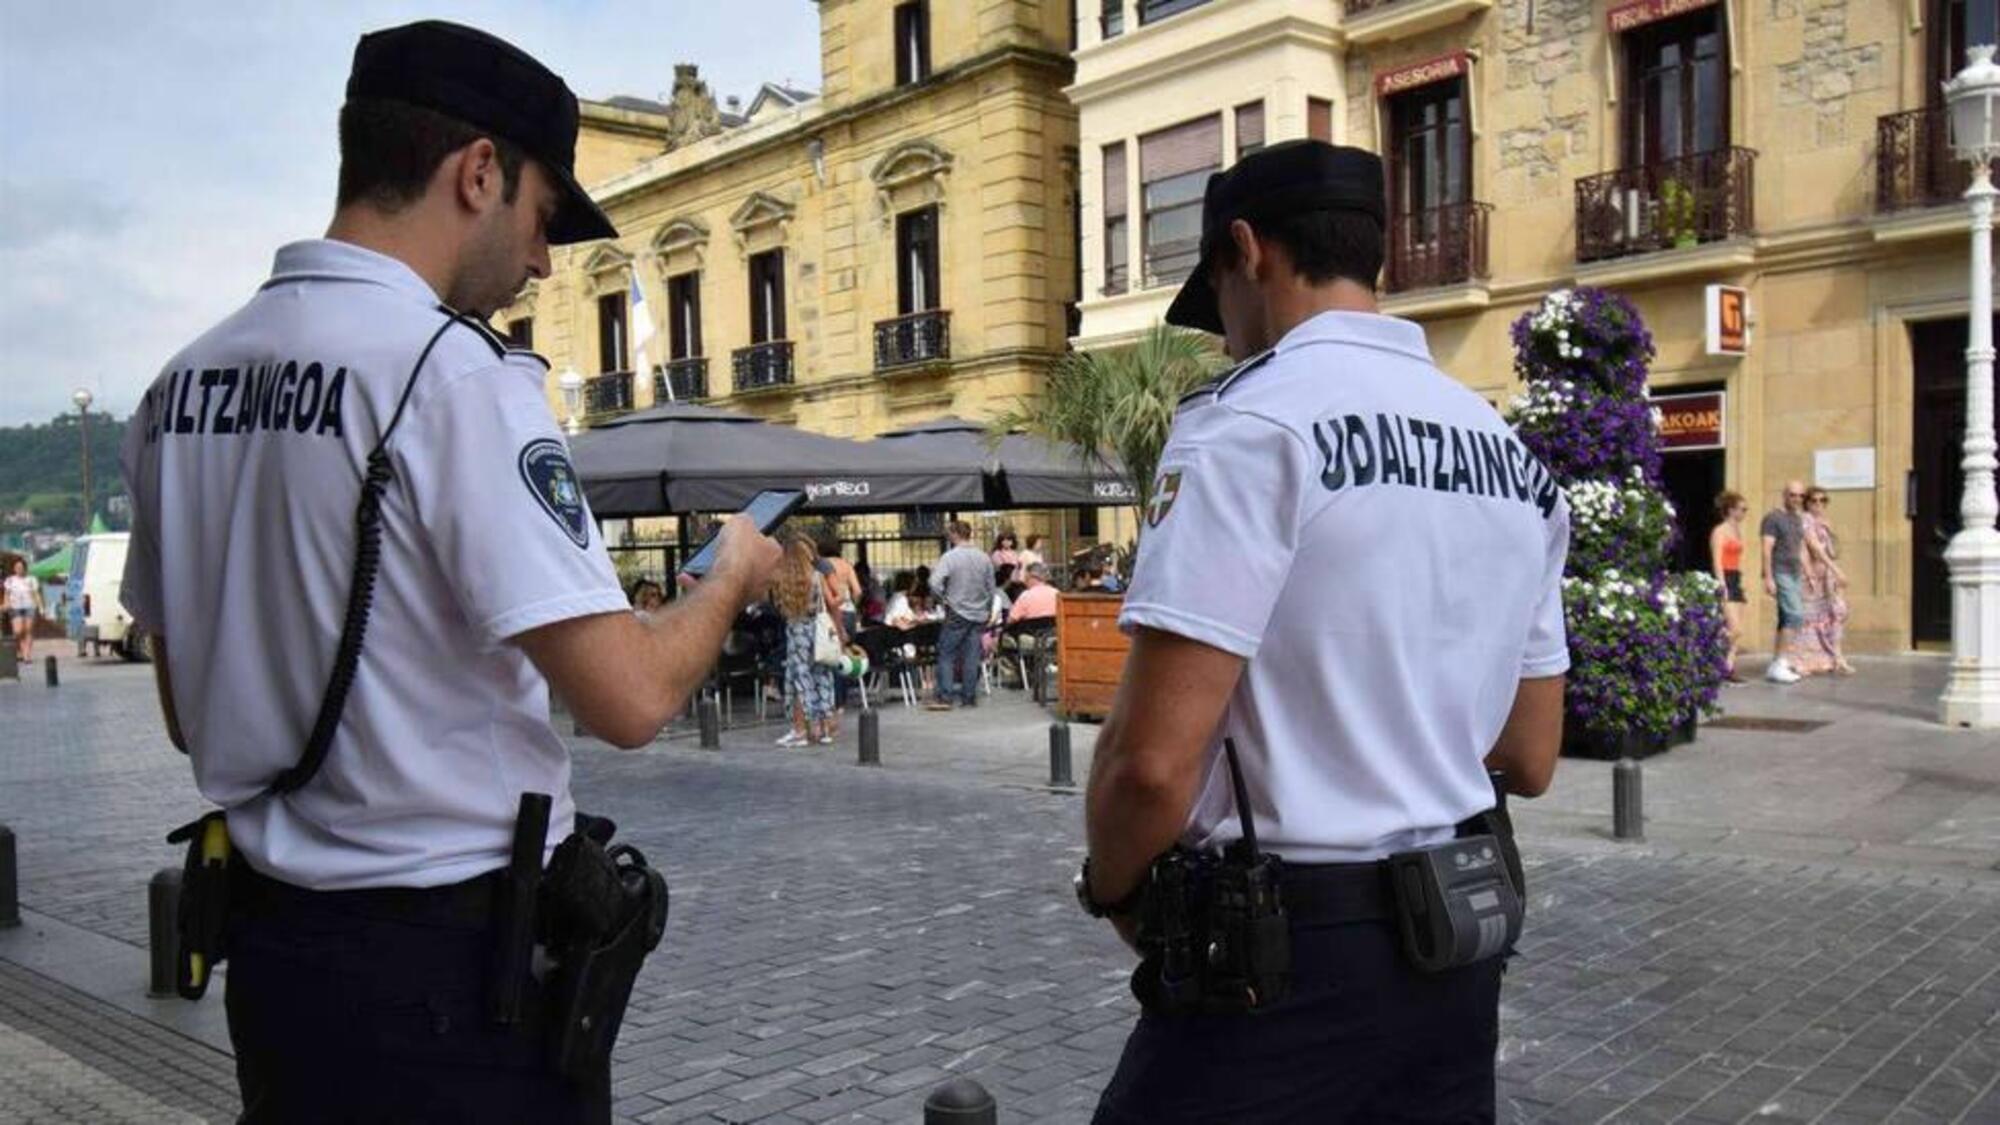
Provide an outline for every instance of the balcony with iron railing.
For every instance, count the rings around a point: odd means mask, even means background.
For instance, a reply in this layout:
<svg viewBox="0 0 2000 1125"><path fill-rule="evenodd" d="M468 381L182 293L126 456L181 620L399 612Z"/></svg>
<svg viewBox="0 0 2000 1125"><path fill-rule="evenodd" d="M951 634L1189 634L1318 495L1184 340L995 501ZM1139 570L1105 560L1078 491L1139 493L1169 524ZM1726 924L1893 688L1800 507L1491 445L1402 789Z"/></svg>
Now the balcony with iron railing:
<svg viewBox="0 0 2000 1125"><path fill-rule="evenodd" d="M604 418L631 411L634 407L634 380L632 372L609 372L586 380L583 389L584 414L589 418Z"/></svg>
<svg viewBox="0 0 2000 1125"><path fill-rule="evenodd" d="M950 310L931 310L876 322L874 337L875 366L878 371L948 360L950 356Z"/></svg>
<svg viewBox="0 0 2000 1125"><path fill-rule="evenodd" d="M1970 182L1969 166L1956 158L1949 142L1949 113L1943 105L1885 115L1878 118L1876 161L1876 212L1886 214L1958 203Z"/></svg>
<svg viewBox="0 0 2000 1125"><path fill-rule="evenodd" d="M1463 202L1415 211L1393 217L1389 225L1389 243L1385 266L1385 291L1393 294L1462 284L1488 279L1488 232L1493 205L1481 202Z"/></svg>
<svg viewBox="0 0 2000 1125"><path fill-rule="evenodd" d="M1343 31L1348 42L1360 45L1409 36L1461 21L1491 8L1493 0L1344 0L1345 21Z"/></svg>
<svg viewBox="0 0 2000 1125"><path fill-rule="evenodd" d="M703 356L668 361L654 376L654 400L656 404L671 401L688 401L708 398L708 360Z"/></svg>
<svg viewBox="0 0 2000 1125"><path fill-rule="evenodd" d="M793 354L793 341L779 340L736 349L732 353L733 387L738 393L792 385L794 381Z"/></svg>
<svg viewBox="0 0 2000 1125"><path fill-rule="evenodd" d="M1577 179L1575 186L1576 256L1579 263L1601 262L1667 250L1684 250L1746 237L1754 231L1754 150L1729 147Z"/></svg>

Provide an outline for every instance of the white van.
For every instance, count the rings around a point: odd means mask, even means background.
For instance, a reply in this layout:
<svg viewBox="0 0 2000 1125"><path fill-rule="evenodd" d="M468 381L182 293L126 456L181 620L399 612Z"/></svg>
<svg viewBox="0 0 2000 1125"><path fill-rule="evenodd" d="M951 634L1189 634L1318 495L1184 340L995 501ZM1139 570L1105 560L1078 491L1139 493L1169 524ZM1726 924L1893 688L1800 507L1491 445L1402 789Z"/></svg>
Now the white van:
<svg viewBox="0 0 2000 1125"><path fill-rule="evenodd" d="M87 650L95 656L108 646L127 660L146 660L144 631L132 623L119 598L130 537L128 532L85 535L74 543L68 589L80 656Z"/></svg>

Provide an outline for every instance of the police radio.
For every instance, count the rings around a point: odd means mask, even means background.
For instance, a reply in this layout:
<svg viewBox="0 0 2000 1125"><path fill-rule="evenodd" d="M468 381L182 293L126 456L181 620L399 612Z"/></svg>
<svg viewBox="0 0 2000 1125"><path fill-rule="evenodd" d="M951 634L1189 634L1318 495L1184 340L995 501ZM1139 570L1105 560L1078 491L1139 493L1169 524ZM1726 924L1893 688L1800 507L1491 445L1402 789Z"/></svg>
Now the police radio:
<svg viewBox="0 0 2000 1125"><path fill-rule="evenodd" d="M1137 941L1147 957L1135 978L1135 988L1148 1004L1172 1013L1238 1014L1262 1011L1289 996L1291 988L1291 939L1280 891L1282 860L1260 851L1234 741L1225 738L1224 746L1242 831L1241 838L1227 846L1220 857L1177 847L1157 859L1150 870Z"/></svg>

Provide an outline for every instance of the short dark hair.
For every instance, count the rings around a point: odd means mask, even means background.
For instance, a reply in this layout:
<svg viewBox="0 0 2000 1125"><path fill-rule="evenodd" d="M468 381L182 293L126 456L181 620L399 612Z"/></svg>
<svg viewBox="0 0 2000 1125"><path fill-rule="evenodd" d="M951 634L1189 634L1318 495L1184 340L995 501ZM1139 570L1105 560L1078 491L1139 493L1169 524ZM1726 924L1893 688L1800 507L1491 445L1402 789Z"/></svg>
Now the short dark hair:
<svg viewBox="0 0 2000 1125"><path fill-rule="evenodd" d="M970 540L972 535L972 529L969 523L963 520L954 520L948 526L948 533L953 537L963 540Z"/></svg>
<svg viewBox="0 0 2000 1125"><path fill-rule="evenodd" d="M1288 214L1246 219L1259 238L1285 246L1296 273L1310 284L1325 284L1341 277L1374 288L1381 271L1385 254L1383 228L1370 214L1347 209L1297 211ZM1217 244L1213 264L1224 269L1235 266L1238 256L1235 242L1225 234Z"/></svg>
<svg viewBox="0 0 2000 1125"><path fill-rule="evenodd" d="M823 558L833 558L841 556L841 541L836 537L830 534L819 537L816 542L817 553Z"/></svg>
<svg viewBox="0 0 2000 1125"><path fill-rule="evenodd" d="M338 177L337 207L364 201L389 212L399 210L420 199L443 159L485 136L493 142L502 173L503 199L511 204L517 196L525 153L513 143L436 111L386 99L355 99L343 104L338 121L341 159Z"/></svg>
<svg viewBox="0 0 2000 1125"><path fill-rule="evenodd" d="M1744 497L1740 494L1732 490L1726 490L1717 496L1714 507L1716 515L1721 518L1726 518L1729 512L1741 504L1747 507Z"/></svg>

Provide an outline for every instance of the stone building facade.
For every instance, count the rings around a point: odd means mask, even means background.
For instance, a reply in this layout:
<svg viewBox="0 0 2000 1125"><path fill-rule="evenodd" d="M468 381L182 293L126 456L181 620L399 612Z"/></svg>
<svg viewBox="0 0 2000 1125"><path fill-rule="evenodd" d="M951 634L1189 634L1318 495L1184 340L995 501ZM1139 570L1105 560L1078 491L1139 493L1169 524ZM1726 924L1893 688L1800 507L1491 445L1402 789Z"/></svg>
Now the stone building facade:
<svg viewBox="0 0 2000 1125"><path fill-rule="evenodd" d="M817 94L768 85L747 106L719 108L692 67L680 68L669 103L623 98L586 105L580 148L606 170L591 188L620 231L620 238L558 250L552 272L495 321L551 358L551 405L566 414L557 379L571 369L587 378L584 411L594 418L668 399L698 400L831 434L860 437L951 412L979 418L1038 387L1042 370L1065 346L1075 287L1074 230L1075 111L1060 93L1070 76L1068 6L1058 2L826 0L818 5L823 87ZM641 334L634 286L653 330L650 346L636 360L632 337Z"/></svg>
<svg viewBox="0 0 2000 1125"><path fill-rule="evenodd" d="M1296 0L1107 0L1080 13L1075 99L1080 107L1084 347L1125 339L1161 313L1177 279L1174 174L1221 167L1238 155L1245 104L1260 104L1265 140L1319 133L1385 154L1394 219L1383 283L1385 311L1421 320L1441 366L1501 406L1515 390L1508 325L1549 290L1580 283L1619 289L1639 306L1659 345L1652 381L1682 445L1667 455L1668 482L1685 524L1684 565L1705 567L1710 500L1725 487L1748 496L1752 643L1767 645L1773 610L1755 556L1756 520L1792 477L1827 485L1851 587L1850 649L1885 652L1942 642L1949 631L1941 545L1954 528L1968 284L1962 169L1948 157L1937 86L1963 63L1964 40L1996 25L1990 0ZM1710 321L1730 308L1744 313L1742 355L1711 345ZM1158 143L1164 131L1204 117L1215 124L1177 147ZM1107 201L1106 154L1121 145L1125 166ZM1162 151L1142 169L1149 139Z"/></svg>

